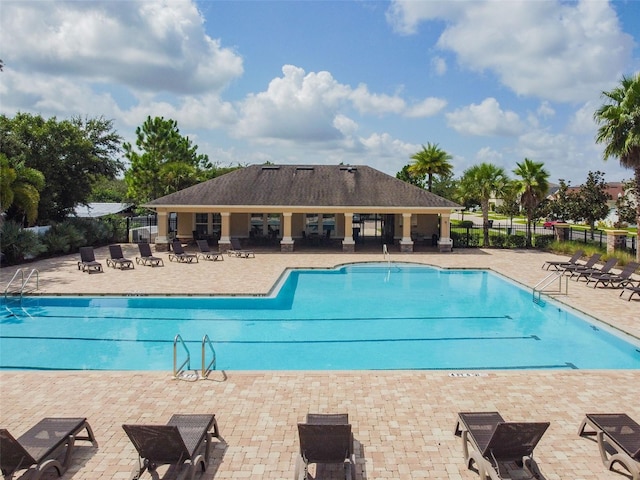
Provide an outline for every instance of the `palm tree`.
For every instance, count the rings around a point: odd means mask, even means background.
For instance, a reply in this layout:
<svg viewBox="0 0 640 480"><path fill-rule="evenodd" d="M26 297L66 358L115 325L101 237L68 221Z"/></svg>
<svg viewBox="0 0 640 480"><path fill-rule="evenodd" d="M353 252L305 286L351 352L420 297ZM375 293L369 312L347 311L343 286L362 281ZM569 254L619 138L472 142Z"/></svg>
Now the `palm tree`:
<svg viewBox="0 0 640 480"><path fill-rule="evenodd" d="M452 156L443 150L436 144L427 143L427 146L422 146L423 149L410 157L415 161L409 166L409 172L417 177L427 175L427 181L428 191L432 191L432 185L433 175L447 175L452 173L453 168L450 162Z"/></svg>
<svg viewBox="0 0 640 480"><path fill-rule="evenodd" d="M483 246L489 246L489 224L488 220L489 208L489 200L494 196L500 196L509 181L503 168L487 163L483 163L471 167L464 171L460 182L461 187L467 196L479 198L483 217Z"/></svg>
<svg viewBox="0 0 640 480"><path fill-rule="evenodd" d="M594 119L600 126L596 136L596 142L606 144L602 155L606 161L609 157L618 157L621 165L634 171L634 176L636 196L636 223L640 228L640 73L630 77L623 77L618 86L610 91L601 93L606 101L594 114ZM636 259L640 262L640 248L636 248Z"/></svg>
<svg viewBox="0 0 640 480"><path fill-rule="evenodd" d="M40 191L44 188L45 182L44 175L38 170L31 168L25 166L23 161L14 165L13 166L5 154L0 154L0 212L5 212L12 207L19 212L23 214L29 224L33 223L37 217L40 198Z"/></svg>
<svg viewBox="0 0 640 480"><path fill-rule="evenodd" d="M520 203L526 212L527 218L527 246L531 246L532 235L531 228L534 212L536 208L546 197L549 187L548 179L549 175L542 162L536 162L526 158L520 163L516 163L517 168L512 171L521 178L516 180L520 197Z"/></svg>

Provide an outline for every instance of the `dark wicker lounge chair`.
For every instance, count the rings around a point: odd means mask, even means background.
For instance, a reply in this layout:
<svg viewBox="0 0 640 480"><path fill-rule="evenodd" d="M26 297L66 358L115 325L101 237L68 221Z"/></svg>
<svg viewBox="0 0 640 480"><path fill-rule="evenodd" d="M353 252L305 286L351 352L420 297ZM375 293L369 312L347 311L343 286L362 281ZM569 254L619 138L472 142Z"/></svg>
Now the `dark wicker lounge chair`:
<svg viewBox="0 0 640 480"><path fill-rule="evenodd" d="M299 423L298 428L300 444L300 453L296 460L295 479L300 480L307 478L309 464L344 464L345 480L355 480L355 457L353 449L353 438L351 426L348 422L348 414L307 414L306 423Z"/></svg>
<svg viewBox="0 0 640 480"><path fill-rule="evenodd" d="M252 251L243 249L238 238L231 237L230 240L231 245L231 249L227 250L228 255L243 258L255 258L255 253Z"/></svg>
<svg viewBox="0 0 640 480"><path fill-rule="evenodd" d="M181 243L177 240L173 240L172 247L173 253L169 253L169 260L172 261L175 259L176 261L184 263L191 263L195 260L196 264L198 262L198 258L197 254L191 253L186 253L183 248Z"/></svg>
<svg viewBox="0 0 640 480"><path fill-rule="evenodd" d="M625 284L619 296L622 297L625 292L628 291L630 292L629 296L626 301L630 301L634 295L638 295L640 298L640 280L635 286L631 283Z"/></svg>
<svg viewBox="0 0 640 480"><path fill-rule="evenodd" d="M80 247L79 251L81 260L77 262L78 269L89 273L96 272L102 272L102 263L95 261L95 255L93 247L87 246L89 247Z"/></svg>
<svg viewBox="0 0 640 480"><path fill-rule="evenodd" d="M536 478L540 475L538 468L532 457L534 449L549 426L549 422L506 422L498 412L462 412L458 414L458 419L455 430L455 435L461 436L463 445L463 452L468 469L475 463L482 480L488 477L494 480L500 480L500 465L509 462L514 462L517 467L523 468ZM470 443L474 450L469 450Z"/></svg>
<svg viewBox="0 0 640 480"><path fill-rule="evenodd" d="M608 260L603 266L599 268L595 267L591 268L578 268L573 270L570 276L573 280L574 276L577 282L582 278L588 279L592 273L593 274L608 273L617 263L617 258L612 258Z"/></svg>
<svg viewBox="0 0 640 480"><path fill-rule="evenodd" d="M554 267L554 269L559 270L563 267L569 265L574 265L581 258L583 254L583 250L577 250L571 258L567 261L548 261L543 264L542 268L547 270L551 267Z"/></svg>
<svg viewBox="0 0 640 480"><path fill-rule="evenodd" d="M46 470L53 468L57 471L58 476L62 476L69 466L72 457L75 441L80 440L90 441L96 448L98 446L93 433L86 418L44 418L16 440L6 429L0 429L0 467L5 480L11 480L16 473L23 470L30 471L30 480L38 480ZM86 429L86 436L77 435Z"/></svg>
<svg viewBox="0 0 640 480"><path fill-rule="evenodd" d="M632 476L632 480L640 480L640 425L627 415L620 413L613 414L587 414L579 428L578 435L583 436L596 436L602 461L608 470L612 470L614 464L619 462Z"/></svg>
<svg viewBox="0 0 640 480"><path fill-rule="evenodd" d="M588 277L587 282L588 285L591 281L595 281L594 288L601 284L605 287L617 288L618 287L623 287L634 282L631 277L635 273L640 266L640 263L636 262L629 262L619 274L609 273L593 274Z"/></svg>
<svg viewBox="0 0 640 480"><path fill-rule="evenodd" d="M134 269L134 264L132 260L124 257L121 246L119 245L110 245L109 248L110 254L110 258L106 259L107 266L110 266L114 268L127 269Z"/></svg>
<svg viewBox="0 0 640 480"><path fill-rule="evenodd" d="M571 274L576 271L581 270L594 268L594 267L599 260L602 254L598 253L593 253L589 259L583 264L577 263L570 265L561 266L557 269L566 274Z"/></svg>
<svg viewBox="0 0 640 480"><path fill-rule="evenodd" d="M138 425L124 424L123 428L139 454L139 468L135 470L133 478L137 479L147 470L154 476L158 466L167 465L177 470L184 469L184 479L193 479L198 466L205 472L208 465L212 436L220 438L217 422L214 414L177 414L172 416L167 425ZM204 457L200 452L204 448Z"/></svg>
<svg viewBox="0 0 640 480"><path fill-rule="evenodd" d="M136 257L136 263L144 265L148 265L153 267L158 266L164 266L163 258L157 257L152 255L151 247L149 243L144 242L138 244L140 255L139 257Z"/></svg>
<svg viewBox="0 0 640 480"><path fill-rule="evenodd" d="M207 240L198 239L196 242L200 251L197 255L204 260L211 260L213 261L224 260L224 256L221 252L217 251L212 251L209 246Z"/></svg>

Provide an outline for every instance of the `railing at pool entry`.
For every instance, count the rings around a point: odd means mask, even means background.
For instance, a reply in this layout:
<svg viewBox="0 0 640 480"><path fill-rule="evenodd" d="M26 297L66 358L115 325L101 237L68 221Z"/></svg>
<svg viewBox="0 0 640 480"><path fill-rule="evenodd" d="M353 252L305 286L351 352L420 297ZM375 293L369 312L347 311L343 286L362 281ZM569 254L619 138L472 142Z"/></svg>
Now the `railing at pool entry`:
<svg viewBox="0 0 640 480"><path fill-rule="evenodd" d="M568 295L568 276L564 275L562 271L553 271L533 287L533 303L541 303L541 297L542 293L553 294L561 294ZM557 290L545 290L557 280L558 280ZM564 291L563 288L563 278L564 280Z"/></svg>
<svg viewBox="0 0 640 480"><path fill-rule="evenodd" d="M191 370L190 361L190 352L186 344L179 333L174 337L173 352L173 375L174 379L186 379L187 376L192 380L195 375L197 378L198 372L194 371L193 375L187 375L187 371ZM202 339L201 348L201 362L200 379L206 379L211 372L216 369L216 352L209 337L206 333ZM181 345L186 355L186 359L178 367L178 345ZM211 360L207 364L207 350L210 352Z"/></svg>
<svg viewBox="0 0 640 480"><path fill-rule="evenodd" d="M190 353L185 343L180 334L177 334L174 339L173 346L173 374L174 378L178 378L184 373L185 369L190 370ZM177 365L178 351L178 343L182 346L185 352L187 357L185 361L178 367Z"/></svg>
<svg viewBox="0 0 640 480"><path fill-rule="evenodd" d="M388 251L388 248L386 244L383 244L382 249L383 255L383 259L387 261L388 266L390 266L390 255Z"/></svg>
<svg viewBox="0 0 640 480"><path fill-rule="evenodd" d="M202 371L201 369L202 378L207 378L210 372L216 368L216 353L212 343L207 334L204 335L202 342ZM205 367L206 361L206 349L207 345L212 355L212 359L210 363Z"/></svg>
<svg viewBox="0 0 640 480"><path fill-rule="evenodd" d="M36 283L34 290L37 290L39 287L39 271L36 269L32 269L27 276L25 280L24 274L27 269L21 268L16 271L11 279L8 283L4 291L5 300L7 297L9 292L15 293L19 293L21 298L24 293L25 293L25 289L34 275ZM19 290L16 285L16 289L11 291L10 289L15 280L20 276L20 285Z"/></svg>

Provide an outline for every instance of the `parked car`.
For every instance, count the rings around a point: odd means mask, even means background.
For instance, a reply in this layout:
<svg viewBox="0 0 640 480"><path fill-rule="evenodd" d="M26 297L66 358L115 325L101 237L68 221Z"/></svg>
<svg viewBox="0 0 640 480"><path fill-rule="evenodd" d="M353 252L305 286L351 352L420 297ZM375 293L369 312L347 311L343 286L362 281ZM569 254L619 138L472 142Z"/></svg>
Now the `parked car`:
<svg viewBox="0 0 640 480"><path fill-rule="evenodd" d="M559 220L554 220L552 221L546 221L543 223L543 227L546 229L554 229L556 224L561 223L565 223Z"/></svg>

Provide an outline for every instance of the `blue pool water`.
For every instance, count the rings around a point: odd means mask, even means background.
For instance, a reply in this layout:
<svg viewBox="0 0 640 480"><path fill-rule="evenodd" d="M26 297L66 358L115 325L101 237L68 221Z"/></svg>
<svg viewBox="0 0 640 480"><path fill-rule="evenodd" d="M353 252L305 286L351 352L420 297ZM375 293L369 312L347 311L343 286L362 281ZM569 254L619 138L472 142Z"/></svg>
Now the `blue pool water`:
<svg viewBox="0 0 640 480"><path fill-rule="evenodd" d="M566 310L551 302L541 305L534 303L530 292L490 272L474 270L445 270L412 265L362 264L331 270L293 270L281 281L277 294L267 297L32 297L4 302L0 314L0 368L143 370L172 370L174 336L179 333L192 353L191 369L200 367L201 340L205 334L211 339L217 354L217 370L454 369L640 369L640 344L627 342L595 321Z"/></svg>

